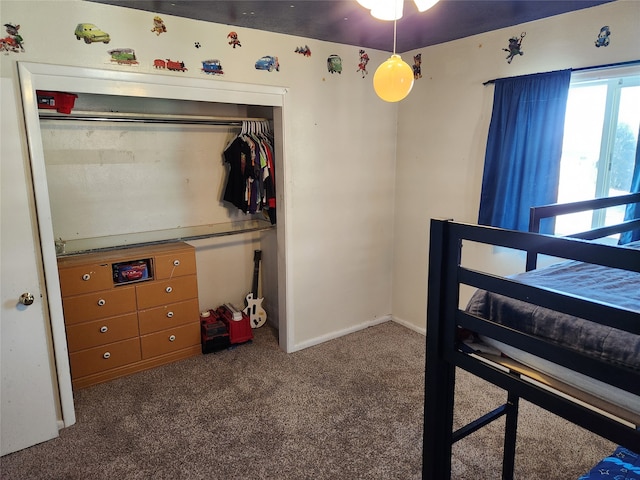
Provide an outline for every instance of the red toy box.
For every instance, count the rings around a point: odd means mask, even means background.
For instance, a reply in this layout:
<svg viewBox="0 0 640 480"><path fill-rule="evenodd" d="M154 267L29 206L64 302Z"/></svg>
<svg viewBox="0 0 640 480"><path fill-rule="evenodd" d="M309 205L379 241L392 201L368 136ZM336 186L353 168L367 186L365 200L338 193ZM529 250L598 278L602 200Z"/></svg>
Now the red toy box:
<svg viewBox="0 0 640 480"><path fill-rule="evenodd" d="M78 96L75 94L61 92L36 90L36 95L37 93L38 108L43 109L53 109L60 113L70 114L75 104L75 100Z"/></svg>
<svg viewBox="0 0 640 480"><path fill-rule="evenodd" d="M219 307L216 309L215 313L226 325L229 333L230 343L234 344L244 343L253 340L253 334L250 322L249 316L242 312L227 304ZM240 320L234 320L234 312L238 316L242 315Z"/></svg>

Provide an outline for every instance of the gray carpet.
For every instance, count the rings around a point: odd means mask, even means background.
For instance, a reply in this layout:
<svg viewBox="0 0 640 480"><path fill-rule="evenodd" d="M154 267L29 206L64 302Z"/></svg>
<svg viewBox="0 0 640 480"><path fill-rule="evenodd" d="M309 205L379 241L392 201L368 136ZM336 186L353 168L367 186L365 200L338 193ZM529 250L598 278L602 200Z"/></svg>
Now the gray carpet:
<svg viewBox="0 0 640 480"><path fill-rule="evenodd" d="M421 479L425 337L396 324L389 322L290 355L278 349L276 332L267 327L255 330L255 341L233 349L194 358L75 392L77 424L61 431L59 438L0 458L0 475L3 480L34 479L371 479ZM516 465L516 479L575 479L612 451L615 445L524 402L521 409ZM500 430L504 422L500 420L454 446L453 479L500 479L501 444ZM501 391L463 372L458 373L457 427L499 405L505 397Z"/></svg>

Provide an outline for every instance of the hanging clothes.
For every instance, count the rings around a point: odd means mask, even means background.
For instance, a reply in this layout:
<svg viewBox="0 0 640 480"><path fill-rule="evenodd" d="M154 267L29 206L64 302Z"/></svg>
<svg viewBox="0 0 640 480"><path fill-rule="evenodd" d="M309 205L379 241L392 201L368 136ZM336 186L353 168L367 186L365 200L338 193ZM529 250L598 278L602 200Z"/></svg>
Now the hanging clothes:
<svg viewBox="0 0 640 480"><path fill-rule="evenodd" d="M224 161L229 164L229 173L223 199L231 203L245 213L252 214L263 212L272 224L276 224L275 207L275 178L273 141L268 122L243 121L241 132L227 147L223 153Z"/></svg>

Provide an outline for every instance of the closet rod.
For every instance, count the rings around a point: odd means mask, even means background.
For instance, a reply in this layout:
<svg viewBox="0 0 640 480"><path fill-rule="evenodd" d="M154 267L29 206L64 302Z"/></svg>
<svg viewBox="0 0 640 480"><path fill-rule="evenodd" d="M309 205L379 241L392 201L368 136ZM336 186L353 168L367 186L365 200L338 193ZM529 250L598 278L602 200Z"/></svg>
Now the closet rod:
<svg viewBox="0 0 640 480"><path fill-rule="evenodd" d="M144 123L167 124L219 125L220 126L236 126L241 127L244 121L265 122L267 118L256 118L228 119L212 117L190 116L178 116L164 115L160 116L132 114L94 113L85 113L57 114L49 112L39 112L39 118L49 120L66 120L108 122Z"/></svg>
<svg viewBox="0 0 640 480"><path fill-rule="evenodd" d="M569 69L573 72L584 71L591 71L607 69L627 66L640 65L640 59L638 60L626 61L622 62L612 63L593 66ZM507 78L518 78L516 77L503 77L495 79L489 80L483 83L483 85L493 84L497 80L501 80ZM522 76L527 76L526 74Z"/></svg>

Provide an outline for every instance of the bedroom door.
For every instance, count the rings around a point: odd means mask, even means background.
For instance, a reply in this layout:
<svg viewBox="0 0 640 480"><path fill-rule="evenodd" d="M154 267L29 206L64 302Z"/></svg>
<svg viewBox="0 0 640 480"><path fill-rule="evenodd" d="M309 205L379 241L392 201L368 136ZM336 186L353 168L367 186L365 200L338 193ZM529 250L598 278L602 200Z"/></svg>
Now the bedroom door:
<svg viewBox="0 0 640 480"><path fill-rule="evenodd" d="M0 418L0 454L4 455L50 439L58 436L57 413L57 391L54 362L51 352L50 331L41 289L41 277L39 273L39 245L32 199L28 164L25 164L26 150L21 143L25 133L19 128L21 120L17 106L18 90L14 86L11 79L1 78L1 110L0 135L2 139L0 150L0 194L0 256L1 299L0 324L0 395L1 399ZM20 298L24 294L31 294L34 300L31 304L28 295L21 304Z"/></svg>

